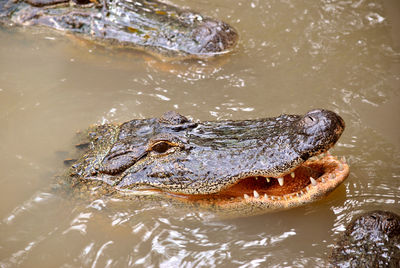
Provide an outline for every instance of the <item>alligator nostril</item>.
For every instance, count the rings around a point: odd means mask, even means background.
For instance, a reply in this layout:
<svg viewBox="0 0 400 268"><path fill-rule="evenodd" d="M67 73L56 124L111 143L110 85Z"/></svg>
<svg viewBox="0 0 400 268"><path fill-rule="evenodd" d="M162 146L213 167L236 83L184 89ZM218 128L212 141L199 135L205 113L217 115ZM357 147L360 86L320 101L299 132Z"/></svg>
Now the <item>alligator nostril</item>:
<svg viewBox="0 0 400 268"><path fill-rule="evenodd" d="M304 118L306 124L311 124L315 121L317 120L315 119L311 116L306 116L305 119Z"/></svg>
<svg viewBox="0 0 400 268"><path fill-rule="evenodd" d="M302 120L304 126L307 127L311 127L318 123L318 118L314 116L306 115Z"/></svg>

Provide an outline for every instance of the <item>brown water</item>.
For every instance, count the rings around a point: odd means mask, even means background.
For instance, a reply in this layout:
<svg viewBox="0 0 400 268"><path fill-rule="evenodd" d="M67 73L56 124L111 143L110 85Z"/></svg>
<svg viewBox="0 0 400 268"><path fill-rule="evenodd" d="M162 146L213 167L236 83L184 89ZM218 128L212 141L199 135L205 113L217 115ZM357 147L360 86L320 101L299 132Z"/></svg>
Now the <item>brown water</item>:
<svg viewBox="0 0 400 268"><path fill-rule="evenodd" d="M325 267L327 257L336 238L355 214L374 209L385 209L400 213L400 95L400 5L397 0L375 1L306 1L288 0L282 1L174 0L175 4L187 6L226 21L235 26L242 37L238 48L234 53L215 62L200 62L164 64L132 51L108 49L50 32L31 28L0 30L0 267L124 267L128 266L143 267L267 267ZM347 128L333 152L347 157L351 166L351 174L346 182L324 200L306 207L249 218L220 220L207 213L182 209L163 204L104 201L81 203L54 194L49 186L64 169L62 162L71 148L75 131L92 124L158 116L165 111L174 109L195 119L241 119L276 116L282 113L303 113L312 108L326 108L336 111L346 120Z"/></svg>

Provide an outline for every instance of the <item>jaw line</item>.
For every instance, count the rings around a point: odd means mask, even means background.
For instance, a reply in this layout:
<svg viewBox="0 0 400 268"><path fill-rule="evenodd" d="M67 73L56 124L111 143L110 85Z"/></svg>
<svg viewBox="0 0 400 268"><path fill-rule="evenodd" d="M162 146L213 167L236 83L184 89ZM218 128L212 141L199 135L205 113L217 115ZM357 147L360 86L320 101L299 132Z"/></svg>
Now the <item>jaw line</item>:
<svg viewBox="0 0 400 268"><path fill-rule="evenodd" d="M327 153L321 158L313 158L306 161L294 171L297 174L298 169L322 167L323 171L322 175L315 177L316 184L314 186L309 179L308 185L298 191L281 195L264 194L262 189L255 193L238 196L230 196L228 195L221 198L221 193L205 195L192 195L164 192L157 190L158 194L168 196L174 199L189 203L195 203L201 207L209 208L212 207L218 210L229 211L242 211L251 209L253 215L255 210L261 211L287 209L304 205L321 199L339 186L347 177L349 173L349 167L344 158L339 159ZM249 176L238 180L237 184L239 184ZM286 177L291 175L289 172ZM261 180L267 178L258 178ZM270 178L271 181L276 179ZM292 180L295 181L296 177ZM154 194L153 190L150 191ZM227 189L222 191L227 191Z"/></svg>

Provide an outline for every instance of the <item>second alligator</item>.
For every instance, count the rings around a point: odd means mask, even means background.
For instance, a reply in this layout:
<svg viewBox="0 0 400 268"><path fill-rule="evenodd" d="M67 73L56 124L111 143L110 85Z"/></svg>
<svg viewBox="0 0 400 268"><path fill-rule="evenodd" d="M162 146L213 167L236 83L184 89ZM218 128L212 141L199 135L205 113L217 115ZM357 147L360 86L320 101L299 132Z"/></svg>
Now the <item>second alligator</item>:
<svg viewBox="0 0 400 268"><path fill-rule="evenodd" d="M234 28L224 22L204 16L198 13L154 0L92 0L0 0L0 22L6 25L41 26L48 27L63 32L76 34L83 38L97 42L124 47L131 47L149 52L165 58L175 58L208 57L228 53L236 46L238 35Z"/></svg>

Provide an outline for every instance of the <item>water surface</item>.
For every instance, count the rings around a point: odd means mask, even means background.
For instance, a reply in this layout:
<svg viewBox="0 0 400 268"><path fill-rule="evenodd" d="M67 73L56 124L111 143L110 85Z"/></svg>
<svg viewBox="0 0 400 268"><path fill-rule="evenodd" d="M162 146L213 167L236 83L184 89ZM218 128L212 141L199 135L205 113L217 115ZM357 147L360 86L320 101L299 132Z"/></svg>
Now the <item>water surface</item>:
<svg viewBox="0 0 400 268"><path fill-rule="evenodd" d="M29 28L3 29L0 33L0 184L0 267L34 267L45 264L49 267L177 267L258 267L324 267L333 243L348 222L358 213L375 209L385 209L400 213L400 102L399 91L400 69L400 3L393 1L283 1L173 0L178 4L227 21L237 29L240 35L239 46L234 53L213 61L163 63L136 51L106 48L46 30ZM159 116L167 110L175 110L194 119L206 120L227 119L246 119L276 116L282 113L303 113L313 108L326 108L337 112L346 120L347 128L333 152L340 156L346 156L351 166L351 173L346 182L324 200L306 207L249 218L221 220L208 213L169 206L165 203L109 201L81 202L54 194L50 187L56 175L64 172L63 159L69 156L76 131L93 124Z"/></svg>

